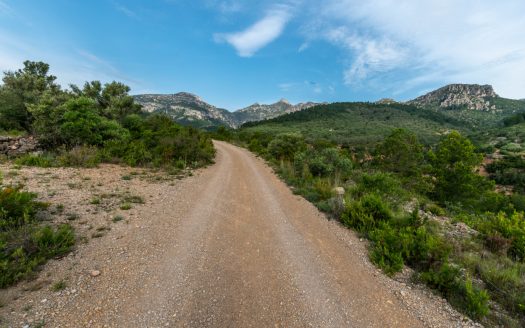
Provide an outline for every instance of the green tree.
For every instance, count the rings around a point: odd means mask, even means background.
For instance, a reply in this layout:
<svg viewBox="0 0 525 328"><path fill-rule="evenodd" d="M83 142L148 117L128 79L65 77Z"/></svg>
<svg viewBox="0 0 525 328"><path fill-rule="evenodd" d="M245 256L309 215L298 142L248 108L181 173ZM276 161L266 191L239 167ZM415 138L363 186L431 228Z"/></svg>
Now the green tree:
<svg viewBox="0 0 525 328"><path fill-rule="evenodd" d="M75 95L89 98L95 101L99 110L99 113L107 118L121 120L127 116L133 114L138 114L141 110L141 106L135 103L133 97L129 95L130 87L122 83L113 81L113 82L102 85L100 81L93 81L91 82L86 82L81 90L77 85L71 85L71 89Z"/></svg>
<svg viewBox="0 0 525 328"><path fill-rule="evenodd" d="M3 79L3 84L0 88L0 127L4 129L17 129L30 130L32 119L31 113L27 110L29 105L38 103L42 95L46 92L52 92L56 93L60 91L60 86L55 83L56 77L49 74L49 65L42 62L24 61L24 68L13 72L5 72Z"/></svg>
<svg viewBox="0 0 525 328"><path fill-rule="evenodd" d="M415 134L404 129L396 129L376 148L376 160L382 169L401 174L405 176L410 176L419 175L424 156L423 147L419 142L417 137Z"/></svg>
<svg viewBox="0 0 525 328"><path fill-rule="evenodd" d="M442 203L447 202L458 202L472 200L489 190L494 186L483 177L477 174L474 170L482 163L482 155L475 152L475 148L470 140L460 135L460 133L453 131L442 139L434 152L429 152L429 157L433 167L432 172L435 180L434 197Z"/></svg>
<svg viewBox="0 0 525 328"><path fill-rule="evenodd" d="M284 133L276 136L268 145L268 150L271 155L275 158L279 160L292 160L296 152L300 152L306 149L306 144L304 139L302 135L295 133Z"/></svg>
<svg viewBox="0 0 525 328"><path fill-rule="evenodd" d="M98 107L95 101L86 97L73 98L65 96L61 97L46 95L38 105L31 106L30 109L35 118L34 129L39 137L42 144L48 148L52 148L64 145L69 148L79 145L91 145L100 146L110 140L121 140L126 138L130 134L127 130L123 128L115 121L99 115Z"/></svg>

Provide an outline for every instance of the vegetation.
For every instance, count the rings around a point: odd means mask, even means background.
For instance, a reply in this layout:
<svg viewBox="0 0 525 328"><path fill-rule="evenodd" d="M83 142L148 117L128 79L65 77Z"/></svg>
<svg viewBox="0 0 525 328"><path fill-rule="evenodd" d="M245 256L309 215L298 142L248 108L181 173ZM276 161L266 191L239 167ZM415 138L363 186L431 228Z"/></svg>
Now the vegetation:
<svg viewBox="0 0 525 328"><path fill-rule="evenodd" d="M305 136L298 132L307 130L294 120L274 131L279 118L264 123L252 124L238 131L219 129L213 136L243 145L268 160L284 180L294 187L294 192L302 195L331 216L371 240L370 259L388 274L393 275L407 264L417 271L417 279L438 291L463 312L490 325L521 325L525 324L524 289L525 283L523 249L525 244L524 227L523 200L515 195L509 196L496 192L494 182L476 173L483 157L470 140L457 131L444 134L436 143L421 144L417 134L404 129L395 129L381 141L356 143L349 147L346 136L339 139L321 139L312 132ZM320 114L318 109L297 118L309 123L310 115ZM457 230L457 223L466 224L473 232ZM334 193L335 187L344 187L345 193L342 198ZM282 121L293 119L289 116Z"/></svg>
<svg viewBox="0 0 525 328"><path fill-rule="evenodd" d="M196 129L180 126L167 117L158 115L144 116L140 107L129 94L129 87L119 82L113 82L102 85L99 81L87 82L82 88L72 85L70 90L63 90L55 82L56 78L48 74L49 67L46 63L25 61L23 70L5 73L4 83L0 88L0 130L19 130L36 135L41 145L47 151L41 155L27 155L17 160L20 165L53 166L94 166L101 162L123 163L134 166L176 167L180 168L201 166L212 162L214 154L213 146L208 136Z"/></svg>
<svg viewBox="0 0 525 328"><path fill-rule="evenodd" d="M429 144L437 141L442 133L452 129L468 132L470 127L462 121L446 116L440 112L425 110L413 106L401 104L347 103L336 103L317 106L302 111L289 114L265 121L245 123L242 130L249 132L258 132L264 134L274 134L294 132L301 133L310 143L322 139L351 147L369 147L375 145L397 128L403 128L413 132L425 143Z"/></svg>
<svg viewBox="0 0 525 328"><path fill-rule="evenodd" d="M4 288L32 274L38 267L49 259L67 253L73 245L75 241L73 230L69 225L62 225L55 228L43 224L37 216L38 212L46 208L46 204L35 201L36 195L21 190L22 186L8 186L0 185L0 288Z"/></svg>

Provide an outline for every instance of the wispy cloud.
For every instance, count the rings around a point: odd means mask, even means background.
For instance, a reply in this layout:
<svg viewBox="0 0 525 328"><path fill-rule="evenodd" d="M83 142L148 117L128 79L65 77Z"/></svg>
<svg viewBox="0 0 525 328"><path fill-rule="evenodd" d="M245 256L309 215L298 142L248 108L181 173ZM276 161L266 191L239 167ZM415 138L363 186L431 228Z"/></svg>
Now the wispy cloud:
<svg viewBox="0 0 525 328"><path fill-rule="evenodd" d="M233 33L221 34L215 34L215 40L218 42L227 42L235 48L239 56L244 57L251 57L258 51L279 37L283 32L287 23L291 17L291 7L287 5L280 5L274 7L268 11L264 17L243 31Z"/></svg>
<svg viewBox="0 0 525 328"><path fill-rule="evenodd" d="M301 82L287 82L278 84L277 86L281 92L285 93L298 91L315 94L322 94L325 88L319 82L305 80ZM328 86L326 89L331 93L334 91L333 86Z"/></svg>
<svg viewBox="0 0 525 328"><path fill-rule="evenodd" d="M307 42L303 42L300 46L297 51L300 52L302 52L306 50L310 47L310 44Z"/></svg>
<svg viewBox="0 0 525 328"><path fill-rule="evenodd" d="M397 81L397 87L410 88L415 90L446 82L487 83L493 84L502 95L509 97L524 97L525 91L525 40L523 36L525 4L522 0L512 0L497 2L489 0L435 0L429 1L407 0L392 1L382 0L371 0L364 3L358 0L331 0L317 8L319 18L314 21L320 25L326 39L349 51L347 57L350 66L345 68L345 82L351 82L360 79L370 79L373 72L382 73L400 70L406 82L401 87ZM342 36L335 36L327 32L338 28L345 25L346 33Z"/></svg>
<svg viewBox="0 0 525 328"><path fill-rule="evenodd" d="M281 92L287 92L293 89L297 84L295 83L280 83L279 85L278 83L278 88L279 88Z"/></svg>
<svg viewBox="0 0 525 328"><path fill-rule="evenodd" d="M135 19L139 19L139 17L137 13L124 5L121 4L117 2L113 2L113 4L116 10L122 13L128 17L131 18Z"/></svg>
<svg viewBox="0 0 525 328"><path fill-rule="evenodd" d="M353 59L351 65L344 70L344 82L347 84L356 84L378 73L383 73L407 64L408 54L404 48L392 41L386 38L378 38L361 36L354 32L350 32L346 27L340 27L335 29L328 31L327 36L328 40L349 50Z"/></svg>
<svg viewBox="0 0 525 328"><path fill-rule="evenodd" d="M2 0L0 0L0 14L12 13L12 9L6 2Z"/></svg>

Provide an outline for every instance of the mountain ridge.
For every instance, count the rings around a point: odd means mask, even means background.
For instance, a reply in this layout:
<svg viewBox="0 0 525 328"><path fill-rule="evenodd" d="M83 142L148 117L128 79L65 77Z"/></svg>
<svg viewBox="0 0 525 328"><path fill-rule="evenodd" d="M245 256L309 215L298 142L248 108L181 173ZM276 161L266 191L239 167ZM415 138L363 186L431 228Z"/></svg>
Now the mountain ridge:
<svg viewBox="0 0 525 328"><path fill-rule="evenodd" d="M197 95L187 92L181 92L172 94L143 94L134 96L136 102L143 106L144 111L151 113L164 113L179 123L205 129L213 129L219 126L225 126L236 129L246 123L266 120L301 111L319 105L325 105L329 103L304 102L293 104L283 98L273 104L262 104L257 102L244 108L232 111L217 107L208 103ZM469 84L461 84L457 83L447 85L405 102L398 102L394 99L384 98L375 103L390 106L397 104L411 105L426 110L440 111L452 119L459 118L465 121L474 115L477 126L489 121L498 120L501 115L525 110L525 101L502 98L496 93L491 85Z"/></svg>
<svg viewBox="0 0 525 328"><path fill-rule="evenodd" d="M134 96L135 101L143 106L143 110L149 113L162 113L167 115L179 123L191 125L202 128L211 128L222 125L232 128L236 128L247 122L257 121L276 117L281 115L298 111L314 106L319 104L312 102L300 103L293 105L287 100L283 98L272 104L265 104L255 103L249 106L231 112L225 109L217 107L208 103L197 95L187 92L181 92L172 94L142 94Z"/></svg>
<svg viewBox="0 0 525 328"><path fill-rule="evenodd" d="M499 98L491 85L467 84L449 84L407 102L406 103L422 107L435 106L442 108L447 108L451 109L458 108L463 108L471 110L479 110L483 111L498 110L495 104L490 102L492 98Z"/></svg>

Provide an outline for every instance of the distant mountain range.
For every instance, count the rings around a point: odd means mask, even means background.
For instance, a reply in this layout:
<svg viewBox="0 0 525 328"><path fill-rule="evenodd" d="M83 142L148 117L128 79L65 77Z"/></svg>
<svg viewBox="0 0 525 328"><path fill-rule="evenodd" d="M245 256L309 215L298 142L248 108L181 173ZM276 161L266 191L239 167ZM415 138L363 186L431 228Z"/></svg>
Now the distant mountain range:
<svg viewBox="0 0 525 328"><path fill-rule="evenodd" d="M247 122L258 121L273 118L281 115L298 111L314 106L319 104L310 102L306 103L301 103L294 105L283 99L273 104L260 104L256 103L245 108L233 112L220 108L214 106L204 101L199 97L193 94L184 92L173 94L146 94L134 96L136 102L142 105L145 111L151 113L162 113L167 115L176 121L182 124L190 125L201 128L211 128L223 125L228 127L235 128Z"/></svg>
<svg viewBox="0 0 525 328"><path fill-rule="evenodd" d="M141 104L146 112L166 114L179 123L206 129L210 129L220 126L236 128L247 122L263 121L299 111L319 105L326 105L318 103L308 102L294 105L283 99L273 104L255 104L233 112L211 105L192 93L181 92L174 94L146 94L134 96L137 103ZM438 111L455 119L469 120L471 116L480 117L470 113L470 111L491 113L497 116L503 112L508 113L525 110L525 101L508 99L499 97L490 85L464 84L451 84L404 103L423 109ZM392 99L382 99L376 104L387 105L394 105L399 103ZM490 115L482 115L483 120L491 120ZM473 126L477 123L473 122Z"/></svg>
<svg viewBox="0 0 525 328"><path fill-rule="evenodd" d="M246 133L255 132L272 135L291 132L299 133L309 140L327 140L350 147L372 147L397 128L404 128L416 134L423 143L431 145L453 129L466 135L481 134L476 140L487 140L485 133L494 136L505 129L509 130L508 139L518 143L519 135L515 130L524 127L524 124L508 127L509 122L521 122L519 114L525 112L525 101L502 98L497 95L491 86L456 84L438 89L408 102L397 102L391 99L382 99L376 102L341 102L317 106L264 121L246 123L242 126Z"/></svg>

